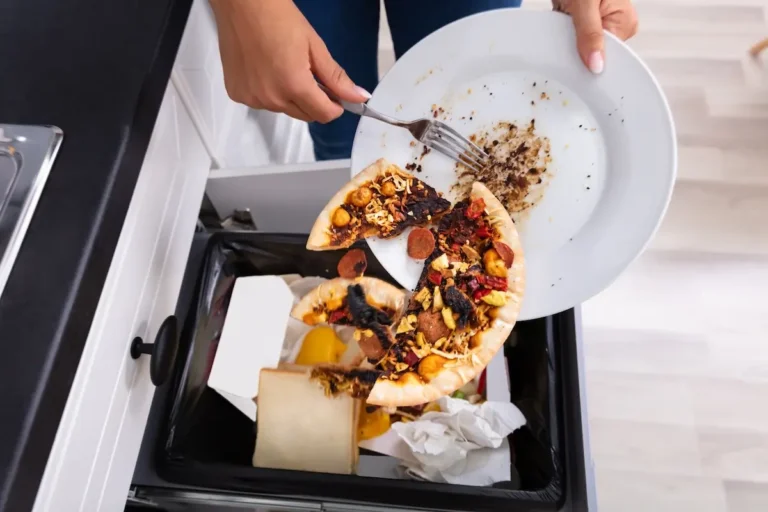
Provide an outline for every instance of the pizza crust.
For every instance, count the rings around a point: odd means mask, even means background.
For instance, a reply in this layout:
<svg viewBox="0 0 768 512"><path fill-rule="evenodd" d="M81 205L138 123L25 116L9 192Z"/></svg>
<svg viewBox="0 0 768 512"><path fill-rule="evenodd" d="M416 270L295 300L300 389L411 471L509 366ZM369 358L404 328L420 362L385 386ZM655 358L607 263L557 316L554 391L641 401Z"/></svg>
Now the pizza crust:
<svg viewBox="0 0 768 512"><path fill-rule="evenodd" d="M310 232L307 243L306 248L313 251L332 250L347 248L358 240L353 239L346 241L342 244L332 245L329 231L332 227L332 215L346 200L349 194L368 182L372 181L380 174L387 170L392 164L384 158L378 160L360 172L337 192L319 214Z"/></svg>
<svg viewBox="0 0 768 512"><path fill-rule="evenodd" d="M415 374L408 374L397 381L379 379L374 386L366 402L371 405L388 406L412 406L427 403L452 393L480 374L502 346L511 333L519 313L525 289L524 254L517 230L507 211L496 197L482 183L476 182L472 186L471 199L482 198L486 206L486 211L500 236L500 240L508 245L515 254L513 265L508 271L508 285L509 299L505 305L495 310L496 315L488 328L477 336L480 342L472 351L473 355L470 359L459 362L450 361L428 382L424 382Z"/></svg>
<svg viewBox="0 0 768 512"><path fill-rule="evenodd" d="M323 283L302 297L298 304L296 304L291 312L291 316L301 322L305 315L313 311L314 306L324 303L331 299L346 296L348 286L355 284L361 284L368 302L378 306L385 306L398 312L398 317L392 320L396 322L406 303L406 292L384 281L370 277L362 277L355 279L336 278Z"/></svg>

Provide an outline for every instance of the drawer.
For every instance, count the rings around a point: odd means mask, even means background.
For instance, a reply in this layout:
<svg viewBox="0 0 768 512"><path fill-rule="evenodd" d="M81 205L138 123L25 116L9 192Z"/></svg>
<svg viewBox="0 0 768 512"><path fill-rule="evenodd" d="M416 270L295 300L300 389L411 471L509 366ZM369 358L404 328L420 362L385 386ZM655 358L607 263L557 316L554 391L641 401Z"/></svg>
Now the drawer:
<svg viewBox="0 0 768 512"><path fill-rule="evenodd" d="M158 117L153 134L116 249L36 500L35 510L70 511L122 510L154 391L149 375L148 356L133 360L129 354L130 343L137 335L148 341L153 340L162 321L174 312L211 161L190 117L181 103L177 89L169 83Z"/></svg>

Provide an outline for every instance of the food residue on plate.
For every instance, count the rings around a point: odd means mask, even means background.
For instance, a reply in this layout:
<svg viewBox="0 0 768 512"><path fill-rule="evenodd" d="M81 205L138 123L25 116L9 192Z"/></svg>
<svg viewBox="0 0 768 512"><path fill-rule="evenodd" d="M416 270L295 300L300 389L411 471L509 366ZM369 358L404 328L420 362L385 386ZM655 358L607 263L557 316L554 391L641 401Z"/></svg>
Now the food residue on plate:
<svg viewBox="0 0 768 512"><path fill-rule="evenodd" d="M551 162L551 144L549 138L536 134L535 118L524 128L509 122L499 122L487 130L483 130L470 136L471 140L485 151L491 158L491 164L480 172L472 170L461 164L456 164L455 168L458 178L453 187L459 198L468 196L473 181L481 181L502 202L513 217L533 207L543 196L551 175L548 167Z"/></svg>

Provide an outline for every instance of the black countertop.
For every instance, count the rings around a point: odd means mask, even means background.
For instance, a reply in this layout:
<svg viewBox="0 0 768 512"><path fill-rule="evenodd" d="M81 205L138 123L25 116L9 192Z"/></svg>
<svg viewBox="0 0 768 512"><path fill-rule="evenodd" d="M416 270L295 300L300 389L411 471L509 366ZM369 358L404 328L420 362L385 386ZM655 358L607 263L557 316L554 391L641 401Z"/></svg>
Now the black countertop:
<svg viewBox="0 0 768 512"><path fill-rule="evenodd" d="M191 0L3 0L0 4L0 123L23 124L54 124L64 131L64 139L0 302L0 342L4 351L0 363L0 388L3 392L0 428L0 467L2 471L0 510L18 511L31 509L63 411L141 167L190 8Z"/></svg>

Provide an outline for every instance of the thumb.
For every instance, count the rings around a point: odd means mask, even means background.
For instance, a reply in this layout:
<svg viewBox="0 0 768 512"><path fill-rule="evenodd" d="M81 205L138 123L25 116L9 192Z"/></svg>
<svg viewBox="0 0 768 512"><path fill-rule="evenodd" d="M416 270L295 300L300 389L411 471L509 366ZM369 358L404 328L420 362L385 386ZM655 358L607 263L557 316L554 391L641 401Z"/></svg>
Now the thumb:
<svg viewBox="0 0 768 512"><path fill-rule="evenodd" d="M355 85L340 65L333 59L324 43L317 37L310 40L310 62L312 71L316 78L341 99L355 103L362 103L371 98L371 94L361 87Z"/></svg>
<svg viewBox="0 0 768 512"><path fill-rule="evenodd" d="M599 7L599 1L593 0L580 0L572 3L573 7L571 14L576 32L578 50L582 60L589 70L596 74L600 74L604 67L604 39L602 23Z"/></svg>

